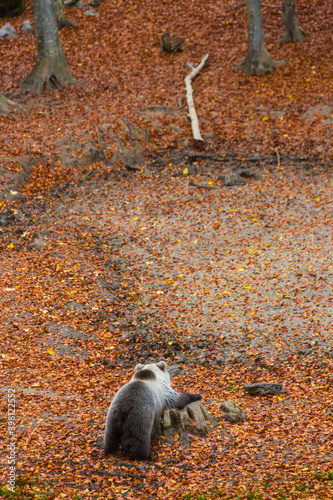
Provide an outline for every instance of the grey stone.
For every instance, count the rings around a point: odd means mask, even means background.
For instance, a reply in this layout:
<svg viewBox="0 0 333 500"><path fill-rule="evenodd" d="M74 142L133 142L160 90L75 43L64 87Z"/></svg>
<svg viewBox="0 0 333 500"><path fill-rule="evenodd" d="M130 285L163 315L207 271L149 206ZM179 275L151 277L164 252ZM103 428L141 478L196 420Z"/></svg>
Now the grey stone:
<svg viewBox="0 0 333 500"><path fill-rule="evenodd" d="M148 133L147 135L147 130L144 130L137 125L131 123L126 120L123 120L127 128L127 133L128 137L132 140L145 141L147 140Z"/></svg>
<svg viewBox="0 0 333 500"><path fill-rule="evenodd" d="M19 39L19 36L15 29L12 27L10 23L6 23L0 30L0 38L5 39Z"/></svg>
<svg viewBox="0 0 333 500"><path fill-rule="evenodd" d="M85 15L96 16L98 15L97 11L94 9L90 9L84 12Z"/></svg>
<svg viewBox="0 0 333 500"><path fill-rule="evenodd" d="M283 388L281 383L248 383L243 386L244 390L248 393L252 395L275 395L287 392L283 389Z"/></svg>
<svg viewBox="0 0 333 500"><path fill-rule="evenodd" d="M23 32L27 34L31 34L34 35L35 33L34 29L31 24L29 20L24 20L19 29Z"/></svg>
<svg viewBox="0 0 333 500"><path fill-rule="evenodd" d="M244 411L234 403L229 401L223 401L220 408L224 414L223 416L225 420L230 422L231 423L238 423L246 420L246 415Z"/></svg>

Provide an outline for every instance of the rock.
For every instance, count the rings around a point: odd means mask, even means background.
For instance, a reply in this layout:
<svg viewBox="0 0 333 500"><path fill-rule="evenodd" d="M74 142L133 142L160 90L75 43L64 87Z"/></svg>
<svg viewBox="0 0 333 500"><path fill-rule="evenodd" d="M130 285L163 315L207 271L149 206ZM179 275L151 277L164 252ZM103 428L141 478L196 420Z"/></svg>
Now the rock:
<svg viewBox="0 0 333 500"><path fill-rule="evenodd" d="M19 36L15 29L12 27L10 23L6 23L0 30L0 38L5 39L19 39Z"/></svg>
<svg viewBox="0 0 333 500"><path fill-rule="evenodd" d="M244 179L237 175L226 176L224 175L219 175L218 178L220 180L223 182L224 186L229 187L240 186L246 184L246 182Z"/></svg>
<svg viewBox="0 0 333 500"><path fill-rule="evenodd" d="M84 13L85 15L96 16L98 15L98 12L94 9L88 9L90 10L86 10Z"/></svg>
<svg viewBox="0 0 333 500"><path fill-rule="evenodd" d="M0 213L0 226L6 226L14 223L16 220L15 214L9 210L5 210Z"/></svg>
<svg viewBox="0 0 333 500"><path fill-rule="evenodd" d="M6 200L7 202L11 202L19 200L21 201L25 201L26 200L26 196L18 191L5 188L3 191L0 191L0 199Z"/></svg>
<svg viewBox="0 0 333 500"><path fill-rule="evenodd" d="M88 166L95 163L100 162L106 163L106 158L104 152L99 148L93 147L95 146L88 145L83 148L82 159L81 157L81 162L84 166Z"/></svg>
<svg viewBox="0 0 333 500"><path fill-rule="evenodd" d="M243 386L244 390L251 395L274 395L281 394L286 392L283 388L281 383L248 383Z"/></svg>
<svg viewBox="0 0 333 500"><path fill-rule="evenodd" d="M189 139L185 137L184 137L177 139L177 143L180 145L178 146L187 147L189 146Z"/></svg>
<svg viewBox="0 0 333 500"><path fill-rule="evenodd" d="M93 7L99 7L100 5L100 0L90 0L87 4L88 6Z"/></svg>
<svg viewBox="0 0 333 500"><path fill-rule="evenodd" d="M138 125L134 124L131 123L124 119L125 120L123 120L127 128L127 133L128 137L132 140L144 141L147 142L148 135L148 131L146 130L141 129Z"/></svg>
<svg viewBox="0 0 333 500"><path fill-rule="evenodd" d="M82 6L82 1L80 0L65 0L64 5L66 7L78 7Z"/></svg>
<svg viewBox="0 0 333 500"><path fill-rule="evenodd" d="M250 169L243 169L238 172L238 175L243 178L250 179L254 179L259 180L261 179L261 175L259 173L255 172Z"/></svg>
<svg viewBox="0 0 333 500"><path fill-rule="evenodd" d="M27 245L29 249L34 250L40 249L44 247L48 242L47 238L50 234L48 231L44 230L39 230L41 231L37 231L32 235L33 241Z"/></svg>
<svg viewBox="0 0 333 500"><path fill-rule="evenodd" d="M19 29L23 32L27 34L31 34L34 35L35 33L35 32L29 20L25 20L21 25Z"/></svg>
<svg viewBox="0 0 333 500"><path fill-rule="evenodd" d="M47 240L40 238L41 239L37 239L28 244L27 247L31 250L37 250L42 248L47 244Z"/></svg>
<svg viewBox="0 0 333 500"><path fill-rule="evenodd" d="M125 164L133 166L143 166L144 164L144 158L142 154L142 153L136 151L125 147L122 147L122 152L118 152L113 155L110 161L113 163L120 161L123 161Z"/></svg>
<svg viewBox="0 0 333 500"><path fill-rule="evenodd" d="M220 409L224 412L223 416L225 420L231 423L238 423L246 420L246 416L245 412L234 403L229 401L224 401L221 405Z"/></svg>
<svg viewBox="0 0 333 500"><path fill-rule="evenodd" d="M90 307L86 305L80 303L76 301L71 301L67 303L66 308L72 311L77 311L90 309Z"/></svg>

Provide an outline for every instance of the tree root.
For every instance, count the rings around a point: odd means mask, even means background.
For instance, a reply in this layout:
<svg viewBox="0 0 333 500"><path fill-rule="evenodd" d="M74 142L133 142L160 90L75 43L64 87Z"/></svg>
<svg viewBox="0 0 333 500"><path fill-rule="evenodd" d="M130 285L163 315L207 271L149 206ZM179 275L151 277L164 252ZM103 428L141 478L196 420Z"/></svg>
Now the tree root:
<svg viewBox="0 0 333 500"><path fill-rule="evenodd" d="M284 34L280 40L282 42L289 42L302 43L305 35L305 32L297 26L290 29L286 29L285 33Z"/></svg>
<svg viewBox="0 0 333 500"><path fill-rule="evenodd" d="M12 101L6 98L2 95L0 93L0 115L3 114L7 114L14 108L18 106Z"/></svg>
<svg viewBox="0 0 333 500"><path fill-rule="evenodd" d="M35 66L31 72L21 83L22 88L26 91L40 95L45 85L47 91L51 91L54 89L60 89L64 86L74 85L78 83L73 77L65 65L57 61L59 60L45 58L37 62Z"/></svg>
<svg viewBox="0 0 333 500"><path fill-rule="evenodd" d="M282 66L288 62L286 61L277 61L270 58L267 53L258 60L254 61L251 57L247 56L244 61L239 64L234 68L237 70L242 70L250 76L260 76L267 73L274 73L274 67L278 67Z"/></svg>
<svg viewBox="0 0 333 500"><path fill-rule="evenodd" d="M62 16L57 19L57 23L58 29L59 31L64 28L71 27L77 27L78 25L77 23L70 21L65 15L63 16Z"/></svg>

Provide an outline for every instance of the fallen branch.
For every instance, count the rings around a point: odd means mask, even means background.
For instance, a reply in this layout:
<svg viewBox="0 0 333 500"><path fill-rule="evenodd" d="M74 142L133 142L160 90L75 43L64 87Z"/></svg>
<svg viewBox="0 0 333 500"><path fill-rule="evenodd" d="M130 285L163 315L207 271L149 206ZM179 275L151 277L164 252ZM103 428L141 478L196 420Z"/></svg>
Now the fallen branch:
<svg viewBox="0 0 333 500"><path fill-rule="evenodd" d="M196 187L202 189L218 189L218 186L211 185L207 185L201 184L191 181L190 181L188 185L191 186Z"/></svg>
<svg viewBox="0 0 333 500"><path fill-rule="evenodd" d="M191 83L196 77L200 72L204 66L207 60L209 55L207 53L197 67L193 67L192 71L185 79L185 85L187 102L189 110L189 117L191 121L192 132L194 139L199 141L203 141L200 131L199 126L197 115L195 109L193 98L193 91Z"/></svg>

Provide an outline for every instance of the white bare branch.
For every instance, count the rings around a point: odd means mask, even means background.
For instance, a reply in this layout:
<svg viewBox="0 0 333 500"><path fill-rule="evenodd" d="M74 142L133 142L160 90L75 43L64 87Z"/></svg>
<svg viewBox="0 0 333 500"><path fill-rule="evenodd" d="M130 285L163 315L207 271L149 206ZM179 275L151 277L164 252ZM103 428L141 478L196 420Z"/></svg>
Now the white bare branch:
<svg viewBox="0 0 333 500"><path fill-rule="evenodd" d="M207 60L209 55L207 53L197 67L193 67L192 71L185 79L185 85L187 102L189 110L189 117L191 121L192 132L195 140L203 141L203 139L200 132L198 118L195 109L193 97L193 91L191 83L196 77L200 72L204 66Z"/></svg>

